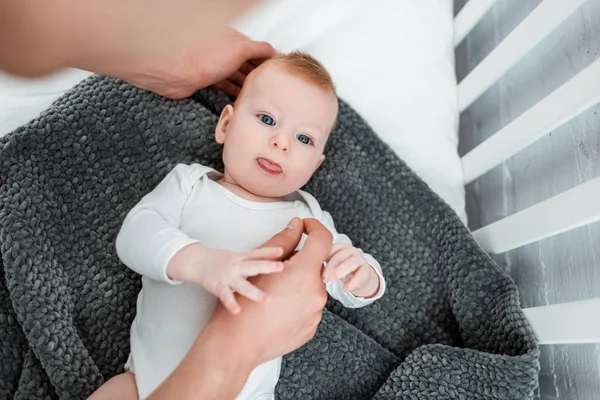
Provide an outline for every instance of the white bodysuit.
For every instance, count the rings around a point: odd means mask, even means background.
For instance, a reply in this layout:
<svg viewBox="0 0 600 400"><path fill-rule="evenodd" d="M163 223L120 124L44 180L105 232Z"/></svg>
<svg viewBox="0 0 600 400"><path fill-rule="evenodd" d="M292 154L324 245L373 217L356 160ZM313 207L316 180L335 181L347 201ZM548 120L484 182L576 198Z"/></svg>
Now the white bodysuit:
<svg viewBox="0 0 600 400"><path fill-rule="evenodd" d="M131 328L131 355L126 367L134 373L140 398L144 399L164 381L182 360L210 318L218 298L196 284L175 282L167 277L166 268L172 256L188 244L199 242L211 247L243 253L258 247L284 228L293 217L318 219L333 233L335 242L351 242L347 236L336 232L330 214L321 210L316 200L306 192L299 191L278 202L255 202L240 197L216 182L222 176L213 169L196 164L190 165L178 164L155 189L144 197L127 215L116 241L117 253L124 264L142 275L142 287L137 300L137 313ZM281 357L261 365L252 371L237 399L273 399L274 388L279 376ZM365 258L375 269L380 277L380 289L374 298L361 299L343 291L341 281L327 283L327 292L346 306L353 308L365 306L381 297L386 287L379 264L366 253Z"/></svg>

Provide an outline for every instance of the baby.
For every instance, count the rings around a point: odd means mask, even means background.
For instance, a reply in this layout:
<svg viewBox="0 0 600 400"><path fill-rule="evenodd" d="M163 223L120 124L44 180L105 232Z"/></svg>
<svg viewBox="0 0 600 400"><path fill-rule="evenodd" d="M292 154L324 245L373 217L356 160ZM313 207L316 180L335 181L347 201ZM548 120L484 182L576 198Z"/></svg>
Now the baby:
<svg viewBox="0 0 600 400"><path fill-rule="evenodd" d="M325 159L323 153L328 137L336 122L338 106L336 93L330 76L319 62L298 51L265 62L248 75L236 103L224 107L215 131L216 141L223 145L224 174L198 164L176 166L153 191L144 197L127 215L116 241L117 252L123 263L143 276L143 287L137 299L137 314L131 328L131 353L125 369L140 398L146 398L165 380L181 361L210 318L218 299L233 313L242 312L233 293L263 302L267 295L245 279L254 275L279 272L284 266L278 259L283 251L279 248L256 248L285 227L293 217L316 218L332 232L335 241L322 276L328 293L347 307L363 307L381 297L385 289L381 268L373 257L352 246L348 237L336 231L330 214L322 210L315 198L300 189ZM261 365L252 371L237 399L273 399L281 363L279 358Z"/></svg>

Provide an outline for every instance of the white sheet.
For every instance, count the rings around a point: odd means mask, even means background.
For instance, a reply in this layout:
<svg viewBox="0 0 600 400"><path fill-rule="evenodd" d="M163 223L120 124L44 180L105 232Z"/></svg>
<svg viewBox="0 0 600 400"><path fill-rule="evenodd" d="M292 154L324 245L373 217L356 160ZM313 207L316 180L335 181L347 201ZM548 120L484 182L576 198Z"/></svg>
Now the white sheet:
<svg viewBox="0 0 600 400"><path fill-rule="evenodd" d="M91 74L86 71L68 69L44 78L32 79L27 79L10 76L0 71L0 136L8 133L36 117L54 101L72 87Z"/></svg>
<svg viewBox="0 0 600 400"><path fill-rule="evenodd" d="M454 72L452 0L269 0L235 24L236 28L255 39L270 41L278 50L287 51L298 49L309 52L323 62L332 75L340 96L351 104L369 123L380 136L441 197L466 221L462 172L457 151L458 112L456 102L456 82ZM66 90L89 74L84 71L69 70L47 79L28 82L0 75L0 136L33 118Z"/></svg>

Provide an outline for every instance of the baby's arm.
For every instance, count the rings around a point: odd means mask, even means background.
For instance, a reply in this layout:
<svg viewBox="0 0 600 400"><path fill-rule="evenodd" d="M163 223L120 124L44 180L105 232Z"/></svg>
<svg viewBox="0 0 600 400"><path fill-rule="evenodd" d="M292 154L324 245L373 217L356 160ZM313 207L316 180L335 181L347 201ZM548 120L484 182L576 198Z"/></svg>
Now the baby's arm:
<svg viewBox="0 0 600 400"><path fill-rule="evenodd" d="M330 231L333 235L333 245L331 257L339 250L340 255L342 250L347 254L353 254L365 262L357 262L354 268L358 267L356 274L360 273L365 280L369 279L369 275L375 280L374 293L367 298L354 295L351 291L344 291L345 280L348 284L351 278L343 279L346 277L332 277L336 279L326 282L326 287L329 294L342 303L345 307L354 308L359 308L370 304L381 297L385 290L385 281L383 277L381 266L371 255L354 248L349 237L338 232L335 227L331 215L327 212L323 211L321 221ZM329 263L323 274L326 277L331 278L332 272L329 268Z"/></svg>
<svg viewBox="0 0 600 400"><path fill-rule="evenodd" d="M194 173L195 167L189 165L179 164L167 175L155 189L142 198L138 204L129 212L124 221L116 240L116 248L118 256L125 265L138 273L151 279L176 284L167 274L167 266L171 258L180 250L188 245L199 242L185 235L179 228L181 212L193 187L194 183L191 177Z"/></svg>
<svg viewBox="0 0 600 400"><path fill-rule="evenodd" d="M255 301L265 300L265 294L245 279L250 276L282 271L283 264L278 260L282 253L282 248L260 248L241 254L227 250L209 247L188 236L179 229L182 210L194 186L202 175L201 166L178 164L163 180L156 188L142 199L128 214L116 239L117 254L124 264L138 273L154 280L175 284L182 282L190 282L200 285L219 298L230 311L238 313L240 309L234 295L234 291Z"/></svg>

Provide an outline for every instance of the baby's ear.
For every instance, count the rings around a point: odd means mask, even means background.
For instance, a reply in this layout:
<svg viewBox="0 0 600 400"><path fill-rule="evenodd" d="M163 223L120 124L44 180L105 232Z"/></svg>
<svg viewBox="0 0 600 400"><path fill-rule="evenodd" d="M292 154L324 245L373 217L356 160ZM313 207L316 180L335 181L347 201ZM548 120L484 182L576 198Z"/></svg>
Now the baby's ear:
<svg viewBox="0 0 600 400"><path fill-rule="evenodd" d="M325 155L323 153L320 157L319 161L315 169L315 170L318 169L325 159Z"/></svg>
<svg viewBox="0 0 600 400"><path fill-rule="evenodd" d="M215 131L215 136L217 143L222 144L224 143L230 119L233 115L234 111L233 106L230 104L223 108L223 110L221 114L217 125Z"/></svg>

